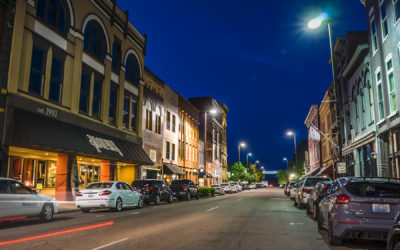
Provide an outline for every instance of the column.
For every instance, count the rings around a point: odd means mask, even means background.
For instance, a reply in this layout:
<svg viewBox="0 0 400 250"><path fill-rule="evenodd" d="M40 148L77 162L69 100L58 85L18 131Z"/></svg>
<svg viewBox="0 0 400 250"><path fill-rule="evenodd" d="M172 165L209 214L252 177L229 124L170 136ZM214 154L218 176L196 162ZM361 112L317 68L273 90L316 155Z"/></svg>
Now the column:
<svg viewBox="0 0 400 250"><path fill-rule="evenodd" d="M101 161L100 170L100 181L110 181L110 161Z"/></svg>
<svg viewBox="0 0 400 250"><path fill-rule="evenodd" d="M69 168L68 159L68 155L59 154L57 157L56 183L56 186L55 199L59 201L69 201L73 200L71 189L71 169Z"/></svg>

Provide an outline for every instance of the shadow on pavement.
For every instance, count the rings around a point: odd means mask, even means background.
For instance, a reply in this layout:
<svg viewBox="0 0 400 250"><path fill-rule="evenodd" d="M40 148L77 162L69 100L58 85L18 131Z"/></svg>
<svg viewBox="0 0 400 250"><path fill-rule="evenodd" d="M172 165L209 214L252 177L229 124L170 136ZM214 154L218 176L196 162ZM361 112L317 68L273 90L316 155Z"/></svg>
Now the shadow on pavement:
<svg viewBox="0 0 400 250"><path fill-rule="evenodd" d="M71 216L64 216L62 217L54 217L52 221L48 222L44 222L42 221L38 218L31 218L20 220L4 222L0 222L0 230L8 229L13 228L28 226L33 225L38 225L43 224L52 223L60 221L69 220L74 218Z"/></svg>

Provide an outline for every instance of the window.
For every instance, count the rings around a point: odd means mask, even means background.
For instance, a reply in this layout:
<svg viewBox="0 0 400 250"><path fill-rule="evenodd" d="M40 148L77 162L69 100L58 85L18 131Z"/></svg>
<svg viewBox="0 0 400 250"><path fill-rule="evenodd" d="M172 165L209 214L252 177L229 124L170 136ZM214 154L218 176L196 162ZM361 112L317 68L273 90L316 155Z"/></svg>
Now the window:
<svg viewBox="0 0 400 250"><path fill-rule="evenodd" d="M396 103L395 88L394 77L393 68L392 59L391 55L389 55L386 60L387 79L388 85L389 97L390 107L390 111L391 113L396 111Z"/></svg>
<svg viewBox="0 0 400 250"><path fill-rule="evenodd" d="M161 116L157 114L156 115L156 124L155 131L157 134L161 134Z"/></svg>
<svg viewBox="0 0 400 250"><path fill-rule="evenodd" d="M172 115L172 132L175 132L176 130L176 116L174 115Z"/></svg>
<svg viewBox="0 0 400 250"><path fill-rule="evenodd" d="M382 82L380 69L378 67L378 71L377 69L376 73L377 91L378 103L379 119L382 120L384 119L384 110L383 97Z"/></svg>
<svg viewBox="0 0 400 250"><path fill-rule="evenodd" d="M136 131L137 128L136 123L137 123L136 119L137 115L137 103L135 99L131 97L131 106L130 123L130 130L135 131Z"/></svg>
<svg viewBox="0 0 400 250"><path fill-rule="evenodd" d="M66 33L67 29L67 13L64 5L64 1L62 0L38 0L37 3L36 13L37 17L45 21L60 32L64 34Z"/></svg>
<svg viewBox="0 0 400 250"><path fill-rule="evenodd" d="M92 107L92 116L98 119L100 119L101 107L102 87L102 79L95 79L94 82L93 90Z"/></svg>
<svg viewBox="0 0 400 250"><path fill-rule="evenodd" d="M123 127L132 131L136 131L137 129L137 99L133 96L127 93L126 92L124 98L123 115Z"/></svg>
<svg viewBox="0 0 400 250"><path fill-rule="evenodd" d="M171 124L171 114L168 110L167 112L167 125L166 123L167 130L170 130Z"/></svg>
<svg viewBox="0 0 400 250"><path fill-rule="evenodd" d="M89 96L90 90L90 82L91 74L88 73L83 71L82 74L81 81L80 96L79 111L87 114L89 113L88 110Z"/></svg>
<svg viewBox="0 0 400 250"><path fill-rule="evenodd" d="M64 60L61 60L55 57L54 56L52 60L51 71L50 87L49 92L49 100L53 101L57 103L61 103L62 93L63 72L64 66Z"/></svg>
<svg viewBox="0 0 400 250"><path fill-rule="evenodd" d="M123 127L127 129L129 129L129 109L130 97L125 95L124 97L124 101L123 118Z"/></svg>
<svg viewBox="0 0 400 250"><path fill-rule="evenodd" d="M175 160L175 146L177 145L173 144L172 145L172 150L171 159L174 160Z"/></svg>
<svg viewBox="0 0 400 250"><path fill-rule="evenodd" d="M386 6L385 1L382 1L380 4L381 14L382 38L385 39L387 37L388 33L388 26L386 10Z"/></svg>
<svg viewBox="0 0 400 250"><path fill-rule="evenodd" d="M148 109L146 109L146 129L152 131L152 111Z"/></svg>
<svg viewBox="0 0 400 250"><path fill-rule="evenodd" d="M166 144L166 159L170 159L170 142L167 141Z"/></svg>
<svg viewBox="0 0 400 250"><path fill-rule="evenodd" d="M108 114L109 119L108 120L110 124L115 125L116 123L116 112L118 92L118 88L119 88L118 84L111 82L110 90L109 109L109 116Z"/></svg>
<svg viewBox="0 0 400 250"><path fill-rule="evenodd" d="M105 37L103 33L103 31L99 24L95 21L89 21L89 22L85 28L84 35L84 50L96 58L101 61L104 61L105 53Z"/></svg>
<svg viewBox="0 0 400 250"><path fill-rule="evenodd" d="M10 186L9 185L7 180L0 180L0 194L11 194Z"/></svg>
<svg viewBox="0 0 400 250"><path fill-rule="evenodd" d="M115 38L115 40L113 44L112 55L112 70L117 73L118 73L120 69L121 59L121 41L117 38Z"/></svg>
<svg viewBox="0 0 400 250"><path fill-rule="evenodd" d="M29 90L28 88L29 93L31 93L39 96L43 96L44 80L45 71L46 53L43 49L34 46L32 51L31 68L29 84Z"/></svg>
<svg viewBox="0 0 400 250"><path fill-rule="evenodd" d="M131 55L129 55L126 61L125 69L126 67L125 74L125 80L126 80L134 84L134 85L138 85L139 81L139 66L135 56Z"/></svg>
<svg viewBox="0 0 400 250"><path fill-rule="evenodd" d="M371 35L372 47L372 51L374 52L376 51L378 47L377 40L376 28L375 21L374 11L372 7L370 14L370 21Z"/></svg>
<svg viewBox="0 0 400 250"><path fill-rule="evenodd" d="M393 0L393 2L395 13L395 17L396 23L399 19L400 17L400 0Z"/></svg>

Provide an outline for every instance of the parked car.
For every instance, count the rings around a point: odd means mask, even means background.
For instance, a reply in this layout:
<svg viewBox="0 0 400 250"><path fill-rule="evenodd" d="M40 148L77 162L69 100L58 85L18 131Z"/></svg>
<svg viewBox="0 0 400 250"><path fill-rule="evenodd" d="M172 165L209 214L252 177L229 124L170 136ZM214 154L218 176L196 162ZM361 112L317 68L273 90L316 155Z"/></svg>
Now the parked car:
<svg viewBox="0 0 400 250"><path fill-rule="evenodd" d="M164 182L160 180L151 179L147 179L145 180L141 180L133 181L131 186L135 189L134 190L142 194L144 201L148 204L152 203L152 202L157 205L162 201L167 201L168 203L172 203L173 201L173 195L172 191Z"/></svg>
<svg viewBox="0 0 400 250"><path fill-rule="evenodd" d="M242 190L249 190L250 188L248 184L241 184Z"/></svg>
<svg viewBox="0 0 400 250"><path fill-rule="evenodd" d="M215 188L215 194L223 195L225 194L224 189L220 184L214 184L210 186L213 188Z"/></svg>
<svg viewBox="0 0 400 250"><path fill-rule="evenodd" d="M313 217L314 221L315 219L316 221L319 210L319 202L327 195L327 191L331 185L333 181L321 181L316 184L311 194L308 198L307 201L306 210L308 214L312 213Z"/></svg>
<svg viewBox="0 0 400 250"><path fill-rule="evenodd" d="M265 188L265 184L261 183L258 183L256 184L257 188Z"/></svg>
<svg viewBox="0 0 400 250"><path fill-rule="evenodd" d="M237 192L242 192L243 190L241 185L237 182L230 182L230 184L232 184L236 186Z"/></svg>
<svg viewBox="0 0 400 250"><path fill-rule="evenodd" d="M254 183L251 183L249 186L250 189L256 189L257 187L258 186Z"/></svg>
<svg viewBox="0 0 400 250"><path fill-rule="evenodd" d="M143 208L143 198L141 194L133 190L133 188L128 184L124 182L120 181L108 181L106 182L97 182L93 183L88 186L83 190L77 193L75 203L77 208L80 208L83 213L86 213L90 211L90 209L101 208L108 208L114 211L120 211L126 207L134 207Z"/></svg>
<svg viewBox="0 0 400 250"><path fill-rule="evenodd" d="M305 177L303 181L301 183L297 188L297 193L294 200L294 204L299 208L306 206L307 202L307 200L310 196L316 184L321 181L329 181L332 179L328 177L315 176L311 176L309 177Z"/></svg>
<svg viewBox="0 0 400 250"><path fill-rule="evenodd" d="M336 180L328 190L327 195L320 203L318 218L318 229L327 229L329 243L332 245L340 245L344 239L364 239L385 240L392 226L394 218L400 209L400 181L392 179L380 178L343 177Z"/></svg>
<svg viewBox="0 0 400 250"><path fill-rule="evenodd" d="M199 199L199 193L198 186L194 184L192 180L188 179L184 179L180 180L173 180L170 186L174 196L178 198L178 200L186 199L191 201L191 197L196 197L196 199Z"/></svg>
<svg viewBox="0 0 400 250"><path fill-rule="evenodd" d="M230 184L226 183L220 184L221 186L221 188L223 188L225 193L231 193L233 192Z"/></svg>
<svg viewBox="0 0 400 250"><path fill-rule="evenodd" d="M231 193L235 193L239 192L237 185L233 184L234 183L229 183L231 189Z"/></svg>
<svg viewBox="0 0 400 250"><path fill-rule="evenodd" d="M58 212L58 203L54 198L39 194L22 183L13 179L0 177L0 221L3 219L11 220L19 218L38 217L42 220L47 222L52 220L54 214Z"/></svg>
<svg viewBox="0 0 400 250"><path fill-rule="evenodd" d="M397 215L395 218L394 223L392 227L389 232L387 240L387 250L399 250L400 248L400 210L397 214Z"/></svg>
<svg viewBox="0 0 400 250"><path fill-rule="evenodd" d="M294 186L290 189L290 199L295 200L295 197L297 196L298 190L298 188L301 184L302 186L302 181L303 181L305 180L301 180L297 182L296 182ZM293 204L296 205L296 204L297 203Z"/></svg>
<svg viewBox="0 0 400 250"><path fill-rule="evenodd" d="M289 191L291 187L292 186L297 182L292 181L288 181L284 187L284 194L288 196L289 196Z"/></svg>

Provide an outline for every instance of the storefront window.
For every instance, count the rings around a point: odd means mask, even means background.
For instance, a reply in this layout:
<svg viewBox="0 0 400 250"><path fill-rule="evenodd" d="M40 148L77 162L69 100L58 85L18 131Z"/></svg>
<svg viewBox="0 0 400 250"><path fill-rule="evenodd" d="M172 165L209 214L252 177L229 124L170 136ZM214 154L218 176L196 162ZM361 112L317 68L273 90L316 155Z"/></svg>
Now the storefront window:
<svg viewBox="0 0 400 250"><path fill-rule="evenodd" d="M35 186L34 185L34 160L30 159L26 159L24 163L23 174L23 182L26 186L31 187Z"/></svg>
<svg viewBox="0 0 400 250"><path fill-rule="evenodd" d="M23 163L23 159L18 157L10 157L9 166L10 166L9 171L9 178L10 178L21 181L22 177L22 171Z"/></svg>
<svg viewBox="0 0 400 250"><path fill-rule="evenodd" d="M80 186L85 187L89 184L94 182L98 182L100 179L100 167L98 166L85 165L81 164L79 167L79 172L80 172L79 176Z"/></svg>

